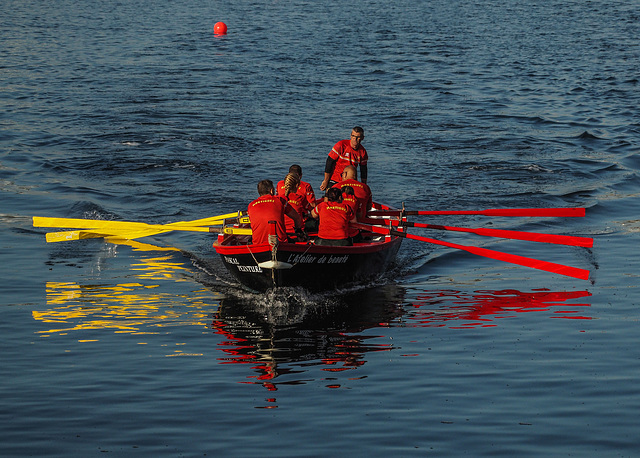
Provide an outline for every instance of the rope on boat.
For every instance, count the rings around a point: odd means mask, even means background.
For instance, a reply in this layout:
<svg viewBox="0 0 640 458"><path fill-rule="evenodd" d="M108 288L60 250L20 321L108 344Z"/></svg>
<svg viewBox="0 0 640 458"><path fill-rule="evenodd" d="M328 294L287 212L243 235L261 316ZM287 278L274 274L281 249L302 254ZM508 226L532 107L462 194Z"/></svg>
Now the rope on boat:
<svg viewBox="0 0 640 458"><path fill-rule="evenodd" d="M254 260L254 261L256 264L256 266L259 266L259 262L258 262L250 248L250 247L249 243L247 246L247 249L251 255Z"/></svg>
<svg viewBox="0 0 640 458"><path fill-rule="evenodd" d="M304 256L314 244L310 242L307 243L307 248L302 254L300 257L301 260ZM295 266L300 263L298 262L296 262L291 266Z"/></svg>
<svg viewBox="0 0 640 458"><path fill-rule="evenodd" d="M276 221L271 220L273 221L269 221L270 233L268 237L268 241L271 247L272 260L273 266L277 265L277 249L279 243L276 230ZM275 286L276 283L276 270L274 267L271 271L272 281Z"/></svg>

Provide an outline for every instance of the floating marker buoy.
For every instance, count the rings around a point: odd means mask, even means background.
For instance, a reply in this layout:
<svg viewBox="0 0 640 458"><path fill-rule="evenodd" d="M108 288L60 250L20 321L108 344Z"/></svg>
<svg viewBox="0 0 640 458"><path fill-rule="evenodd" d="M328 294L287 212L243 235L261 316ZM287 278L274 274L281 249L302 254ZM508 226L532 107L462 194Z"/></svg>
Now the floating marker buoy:
<svg viewBox="0 0 640 458"><path fill-rule="evenodd" d="M227 33L227 25L223 22L217 22L214 26L214 33L217 35L223 35Z"/></svg>

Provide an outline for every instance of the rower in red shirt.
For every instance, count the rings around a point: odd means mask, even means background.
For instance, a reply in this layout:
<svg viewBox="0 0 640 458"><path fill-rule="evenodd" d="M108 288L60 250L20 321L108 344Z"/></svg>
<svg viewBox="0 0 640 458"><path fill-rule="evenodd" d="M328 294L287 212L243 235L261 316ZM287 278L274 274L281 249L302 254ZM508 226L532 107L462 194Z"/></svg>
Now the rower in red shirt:
<svg viewBox="0 0 640 458"><path fill-rule="evenodd" d="M366 184L368 173L367 167L368 157L366 149L360 144L364 138L364 131L362 127L356 126L352 130L350 139L342 140L336 143L329 154L326 161L324 179L320 187L321 190L326 190L341 180L341 174L346 166L351 165L356 167L360 165L361 177L362 183Z"/></svg>
<svg viewBox="0 0 640 458"><path fill-rule="evenodd" d="M353 212L349 205L342 202L341 190L334 188L330 188L326 194L326 200L318 204L311 212L311 216L315 218L319 218L319 223L318 238L315 245L338 246L351 246L352 242L349 236L349 223L357 221Z"/></svg>
<svg viewBox="0 0 640 458"><path fill-rule="evenodd" d="M294 173L298 175L300 179L300 184L297 193L305 198L309 204L310 208L313 208L316 204L316 199L315 194L312 187L310 183L302 181L302 169L300 165L295 164L290 166L289 173ZM277 183L277 193L279 196L286 197L284 193L284 180Z"/></svg>
<svg viewBox="0 0 640 458"><path fill-rule="evenodd" d="M279 184L278 195L285 198L290 206L297 212L301 219L303 226L311 211L311 207L305 196L300 194L300 179L298 175L290 172ZM287 233L291 233L295 232L295 224L293 219L287 215L285 215L285 226ZM279 186L282 182L282 187Z"/></svg>
<svg viewBox="0 0 640 458"><path fill-rule="evenodd" d="M252 235L252 244L264 244L268 243L268 237L270 233L269 221L276 221L276 234L279 242L287 242L284 218L285 212L294 222L295 228L300 228L302 224L300 216L287 202L283 197L276 196L272 181L268 180L261 180L257 186L260 197L251 202L248 207L248 212L251 223Z"/></svg>
<svg viewBox="0 0 640 458"><path fill-rule="evenodd" d="M351 209L355 216L358 208L358 200L354 192L354 189L350 186L346 185L341 188L342 196L342 202L348 205ZM350 225L348 231L348 235L352 242L353 243L362 241L361 232L360 230ZM334 188L338 186L336 185Z"/></svg>
<svg viewBox="0 0 640 458"><path fill-rule="evenodd" d="M346 166L342 174L342 181L341 181L333 186L335 188L339 188L343 189L347 186L352 187L357 200L357 206L355 210L356 217L360 221L364 219L368 210L372 208L372 194L368 185L357 180L357 169L353 166Z"/></svg>
<svg viewBox="0 0 640 458"><path fill-rule="evenodd" d="M358 201L353 189L351 186L345 185L344 187L340 188L335 184L334 188L341 189L342 195L342 199L343 203L348 204L355 216L358 208Z"/></svg>

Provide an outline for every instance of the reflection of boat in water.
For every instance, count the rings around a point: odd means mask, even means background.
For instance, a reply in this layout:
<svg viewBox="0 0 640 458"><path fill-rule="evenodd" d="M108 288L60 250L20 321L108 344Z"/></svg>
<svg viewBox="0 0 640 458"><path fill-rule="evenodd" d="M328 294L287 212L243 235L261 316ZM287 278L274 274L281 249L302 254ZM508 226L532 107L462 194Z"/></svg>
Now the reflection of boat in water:
<svg viewBox="0 0 640 458"><path fill-rule="evenodd" d="M312 244L315 234L309 234L311 241L302 242L251 244L251 236L231 233L221 234L214 247L229 271L240 283L256 291L264 291L270 288L286 286L301 286L312 291L329 290L349 284L366 282L385 272L394 261L401 244L402 238L395 235L381 235L370 232L364 232L362 241L350 246L323 246ZM384 210L390 207L374 203L374 208ZM238 229L248 228L248 224L238 225Z"/></svg>
<svg viewBox="0 0 640 458"><path fill-rule="evenodd" d="M219 346L226 355L219 360L226 364L249 364L258 374L248 378L255 379L254 383L263 383L270 391L276 388L275 379L280 376L305 372L305 367L316 366L327 372L338 372L355 369L365 363L364 356L368 352L389 351L395 348L386 341L382 343L372 342L377 336L357 335L362 331L389 323L402 315L402 289L392 283L384 286L349 292L341 296L308 296L304 290L296 288L281 288L255 299L256 303L246 298L228 298L221 300L219 312L211 324L216 333L224 336L226 340ZM299 379L278 382L288 384L305 383Z"/></svg>
<svg viewBox="0 0 640 458"><path fill-rule="evenodd" d="M183 276L191 265L177 253L141 255L136 267L137 274L125 283L47 283L47 309L33 311L33 318L43 324L41 335L78 333L79 339L99 340L105 332L144 335L143 341L153 341L155 333L171 334L173 329L193 326L213 329L215 345L193 343L198 347L197 352L188 353L181 347L165 356L205 356L210 351L219 364L244 364L250 374L240 377L241 383L254 383L274 391L280 386L320 381L333 389L361 377L359 369L370 359L367 355L379 352L395 352L398 348L389 337L397 332L387 328L426 327L464 330L498 326L505 319L527 312L544 313L550 318L591 319L586 312L590 304L584 302L591 294L586 291L556 292L543 289L524 292L513 290L486 290L464 291L449 289L416 290L393 283L337 293L312 294L301 288L277 288L260 295L246 293L236 288L214 289L193 282L194 275Z"/></svg>
<svg viewBox="0 0 640 458"><path fill-rule="evenodd" d="M463 329L498 326L500 319L513 317L522 312L551 312L551 318L591 319L582 312L591 304L572 302L591 295L588 291L556 292L542 289L528 292L514 290L484 291L427 290L414 295L395 283L379 287L345 294L334 302L325 304L316 297L309 304L304 296L296 296L300 290L280 289L280 296L264 298L257 304L245 299L229 298L222 300L218 315L211 323L213 329L226 339L220 346L225 355L220 359L222 364L248 364L255 373L244 383L258 383L270 390L276 390L278 384L296 384L309 382L309 377L299 376L315 367L334 374L325 380L334 381L328 385L334 387L341 386L335 373L355 369L366 363L365 354L372 352L396 350L383 335L363 333L367 329L383 329L389 327L446 327L452 329Z"/></svg>
<svg viewBox="0 0 640 458"><path fill-rule="evenodd" d="M544 289L539 289L528 292L523 292L516 290L482 290L467 292L452 290L428 290L416 295L412 302L414 310L409 310L407 317L407 322L416 327L434 327L445 326L463 328L476 327L497 326L496 320L513 317L517 313L550 311L553 318L580 319L592 319L581 313L589 304L585 303L573 303L568 301L592 296L588 291L554 292Z"/></svg>

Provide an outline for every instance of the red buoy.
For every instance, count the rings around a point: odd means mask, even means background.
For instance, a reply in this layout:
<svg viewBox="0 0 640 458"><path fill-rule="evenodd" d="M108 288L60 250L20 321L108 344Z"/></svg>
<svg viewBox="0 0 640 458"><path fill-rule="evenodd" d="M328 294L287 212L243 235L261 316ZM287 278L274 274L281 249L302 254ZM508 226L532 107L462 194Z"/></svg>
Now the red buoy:
<svg viewBox="0 0 640 458"><path fill-rule="evenodd" d="M214 26L214 34L219 35L223 35L227 33L227 25L223 22L217 22Z"/></svg>

